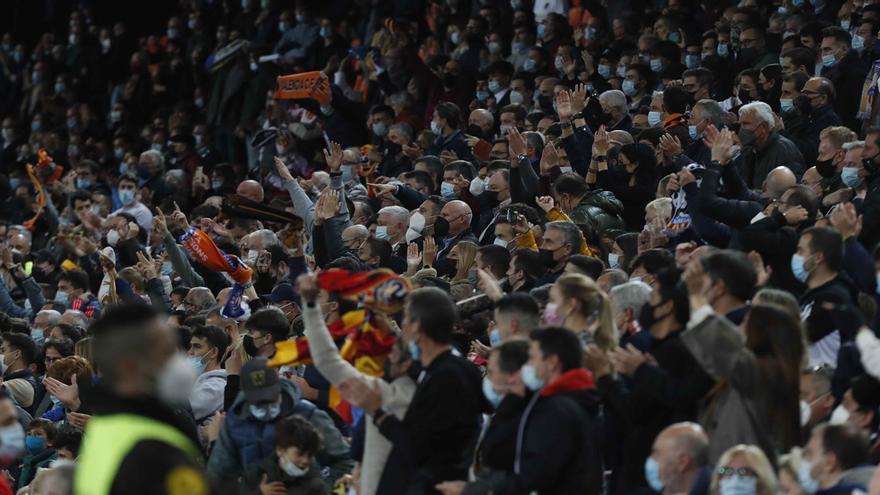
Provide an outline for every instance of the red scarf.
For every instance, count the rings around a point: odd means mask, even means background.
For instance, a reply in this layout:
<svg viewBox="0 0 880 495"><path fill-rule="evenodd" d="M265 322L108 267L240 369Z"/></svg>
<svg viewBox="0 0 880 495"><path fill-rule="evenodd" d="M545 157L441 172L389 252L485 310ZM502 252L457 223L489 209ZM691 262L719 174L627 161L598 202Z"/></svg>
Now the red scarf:
<svg viewBox="0 0 880 495"><path fill-rule="evenodd" d="M564 373L558 378L540 390L540 396L547 397L560 393L578 390L587 390L596 388L591 372L583 368L577 368Z"/></svg>

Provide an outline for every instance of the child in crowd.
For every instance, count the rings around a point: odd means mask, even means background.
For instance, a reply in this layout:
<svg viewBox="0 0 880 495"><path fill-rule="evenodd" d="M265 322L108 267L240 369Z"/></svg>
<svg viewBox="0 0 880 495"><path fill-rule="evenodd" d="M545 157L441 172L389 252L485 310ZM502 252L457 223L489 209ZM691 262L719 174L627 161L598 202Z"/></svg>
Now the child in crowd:
<svg viewBox="0 0 880 495"><path fill-rule="evenodd" d="M319 468L314 459L315 454L320 450L322 441L319 432L306 420L297 416L279 420L275 432L275 453L245 475L244 482L244 493L255 494L273 493L292 495L323 495L329 493L329 487L322 478Z"/></svg>

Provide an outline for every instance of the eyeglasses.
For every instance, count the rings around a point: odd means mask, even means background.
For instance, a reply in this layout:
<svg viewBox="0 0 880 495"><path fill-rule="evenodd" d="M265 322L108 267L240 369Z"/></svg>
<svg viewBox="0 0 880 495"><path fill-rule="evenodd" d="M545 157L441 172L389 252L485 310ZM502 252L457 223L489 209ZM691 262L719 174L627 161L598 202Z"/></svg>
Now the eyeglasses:
<svg viewBox="0 0 880 495"><path fill-rule="evenodd" d="M723 466L718 468L718 473L721 478L725 478L730 477L736 475L748 477L757 478L757 473L752 469L748 467L741 467L737 468L728 466Z"/></svg>

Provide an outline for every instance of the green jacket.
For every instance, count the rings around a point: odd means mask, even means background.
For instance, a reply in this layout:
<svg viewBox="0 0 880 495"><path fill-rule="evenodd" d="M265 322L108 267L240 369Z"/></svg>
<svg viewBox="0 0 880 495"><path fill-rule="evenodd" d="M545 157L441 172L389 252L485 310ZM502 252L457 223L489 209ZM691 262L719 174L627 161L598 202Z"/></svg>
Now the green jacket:
<svg viewBox="0 0 880 495"><path fill-rule="evenodd" d="M586 194L579 203L568 215L574 223L580 226L586 226L599 235L614 231L625 232L625 226L622 216L624 209L622 204L610 191L594 190Z"/></svg>

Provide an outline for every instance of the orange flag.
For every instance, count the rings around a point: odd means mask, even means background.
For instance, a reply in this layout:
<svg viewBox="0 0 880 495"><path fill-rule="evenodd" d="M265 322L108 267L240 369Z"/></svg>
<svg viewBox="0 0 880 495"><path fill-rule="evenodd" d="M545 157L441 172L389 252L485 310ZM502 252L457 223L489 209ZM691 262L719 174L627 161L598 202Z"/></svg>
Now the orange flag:
<svg viewBox="0 0 880 495"><path fill-rule="evenodd" d="M277 89L273 96L276 99L294 99L311 98L317 101L322 105L327 105L330 101L330 82L326 75L320 71L309 72L277 77Z"/></svg>

